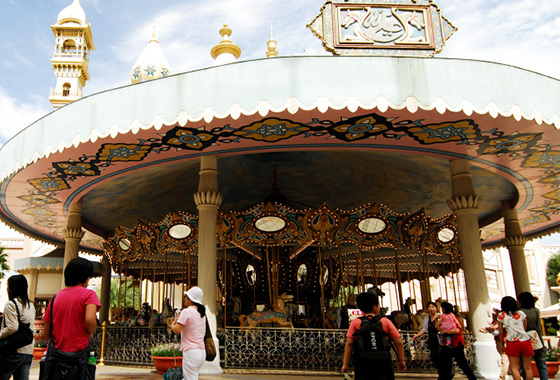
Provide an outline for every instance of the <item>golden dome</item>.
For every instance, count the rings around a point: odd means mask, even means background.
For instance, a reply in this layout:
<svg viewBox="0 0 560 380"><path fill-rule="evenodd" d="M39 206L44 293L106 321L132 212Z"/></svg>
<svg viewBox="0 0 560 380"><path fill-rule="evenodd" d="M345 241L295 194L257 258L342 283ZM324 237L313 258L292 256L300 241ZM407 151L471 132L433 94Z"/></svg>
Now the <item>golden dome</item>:
<svg viewBox="0 0 560 380"><path fill-rule="evenodd" d="M228 27L227 24L224 24L223 28L220 29L219 34L223 37L222 41L215 46L211 50L211 56L216 60L220 55L225 54L230 54L234 57L233 61L238 58L241 54L241 48L232 42L229 38L232 32L231 28ZM222 62L225 63L230 63L228 62Z"/></svg>

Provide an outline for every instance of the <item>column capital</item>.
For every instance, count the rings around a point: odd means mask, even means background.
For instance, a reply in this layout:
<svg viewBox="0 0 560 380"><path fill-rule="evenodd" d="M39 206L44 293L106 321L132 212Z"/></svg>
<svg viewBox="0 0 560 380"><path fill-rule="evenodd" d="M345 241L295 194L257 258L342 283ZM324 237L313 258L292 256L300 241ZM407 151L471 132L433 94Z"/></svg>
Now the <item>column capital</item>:
<svg viewBox="0 0 560 380"><path fill-rule="evenodd" d="M205 205L213 205L218 207L222 204L223 198L222 194L216 191L217 192L206 191L208 192L200 191L194 194L194 200L197 207Z"/></svg>
<svg viewBox="0 0 560 380"><path fill-rule="evenodd" d="M63 231L63 235L65 240L68 239L76 239L81 240L86 232L83 229L79 228L64 228Z"/></svg>
<svg viewBox="0 0 560 380"><path fill-rule="evenodd" d="M482 195L469 195L467 196L460 196L451 198L447 202L450 209L455 213L458 211L464 211L471 210L477 212L481 204L482 200Z"/></svg>
<svg viewBox="0 0 560 380"><path fill-rule="evenodd" d="M508 236L501 240L508 249L514 247L524 247L528 240L528 238L524 236Z"/></svg>

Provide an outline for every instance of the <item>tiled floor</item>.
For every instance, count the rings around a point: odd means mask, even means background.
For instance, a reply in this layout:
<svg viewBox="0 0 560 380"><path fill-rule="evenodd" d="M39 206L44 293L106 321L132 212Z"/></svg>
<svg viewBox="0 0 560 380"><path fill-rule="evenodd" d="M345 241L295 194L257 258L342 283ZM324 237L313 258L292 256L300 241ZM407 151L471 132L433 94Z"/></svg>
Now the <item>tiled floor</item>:
<svg viewBox="0 0 560 380"><path fill-rule="evenodd" d="M227 373L216 375L199 375L199 380L294 380L343 380L342 374L325 374L296 372L292 373L275 373L256 371L248 372L244 370L228 370ZM123 367L121 366L98 366L96 370L96 380L110 380L108 379L123 380L141 379L144 380L161 380L163 377L156 372L154 368ZM397 379L436 379L435 374L423 374L403 373L396 375ZM30 376L30 380L38 380L39 370L38 362L34 361L31 368ZM461 375L456 375L453 379L464 379L465 377Z"/></svg>

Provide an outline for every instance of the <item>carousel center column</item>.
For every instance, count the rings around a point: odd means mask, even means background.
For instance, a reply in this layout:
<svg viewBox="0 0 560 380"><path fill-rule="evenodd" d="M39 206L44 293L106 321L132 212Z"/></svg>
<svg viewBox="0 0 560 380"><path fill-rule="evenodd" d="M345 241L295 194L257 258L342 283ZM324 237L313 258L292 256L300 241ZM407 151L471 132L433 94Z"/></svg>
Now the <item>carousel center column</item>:
<svg viewBox="0 0 560 380"><path fill-rule="evenodd" d="M480 240L478 216L478 210L483 198L475 193L470 171L469 160L459 159L450 161L452 188L452 198L448 201L448 205L457 217L458 236L467 291L469 310L468 316L470 329L476 340L473 346L473 350L475 370L478 378L495 379L499 378L499 367L500 359L493 338L490 334L482 334L479 330L487 326L491 319L491 304L487 284L484 262Z"/></svg>
<svg viewBox="0 0 560 380"><path fill-rule="evenodd" d="M63 231L65 244L64 265L63 270L71 260L78 257L79 245L85 233L81 227L81 221L82 207L81 202L74 202L69 205L67 226ZM62 274L61 283L61 289L65 287L64 274Z"/></svg>
<svg viewBox="0 0 560 380"><path fill-rule="evenodd" d="M201 159L201 166L199 174L200 180L198 190L194 195L195 202L199 211L198 276L198 285L203 291L203 301L206 308L208 321L214 337L215 346L220 347L216 335L216 303L217 261L217 212L219 207L222 202L222 196L218 191L218 183L217 158L214 156L203 156ZM205 362L200 371L201 374L218 374L223 372L220 366L219 349L218 354L213 362Z"/></svg>
<svg viewBox="0 0 560 380"><path fill-rule="evenodd" d="M510 257L516 293L518 295L522 292L530 292L531 290L524 249L524 247L528 239L522 235L521 227L519 221L517 211L511 207L511 203L505 200L502 204L502 211L504 219L505 231L505 237L502 241L509 250Z"/></svg>

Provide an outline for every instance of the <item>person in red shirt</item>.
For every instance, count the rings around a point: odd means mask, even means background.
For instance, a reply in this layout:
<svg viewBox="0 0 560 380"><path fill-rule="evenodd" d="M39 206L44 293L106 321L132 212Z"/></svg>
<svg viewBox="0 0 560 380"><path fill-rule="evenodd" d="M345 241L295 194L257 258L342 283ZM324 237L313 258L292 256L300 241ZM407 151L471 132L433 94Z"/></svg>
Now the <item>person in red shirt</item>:
<svg viewBox="0 0 560 380"><path fill-rule="evenodd" d="M90 261L83 258L75 258L68 263L64 271L65 284L67 288L61 290L49 304L43 318L45 322L45 332L49 337L52 333L52 340L56 348L65 352L76 352L86 349L89 344L89 340L95 331L97 324L96 314L101 306L95 291L86 288L93 273L93 266ZM51 308L53 320L51 322Z"/></svg>
<svg viewBox="0 0 560 380"><path fill-rule="evenodd" d="M356 359L354 363L355 380L364 380L368 379L385 380L394 380L395 378L391 361L380 363L376 361ZM385 334L394 342L398 356L397 367L400 372L407 370L404 358L404 346L400 334L391 321L384 317L380 319ZM347 334L347 339L345 347L342 371L344 373L348 372L355 343L358 340L354 337L358 336L362 321L359 317L351 321ZM363 312L365 317L379 315L381 311L380 309L378 296L369 292L358 294L356 300L358 308Z"/></svg>

